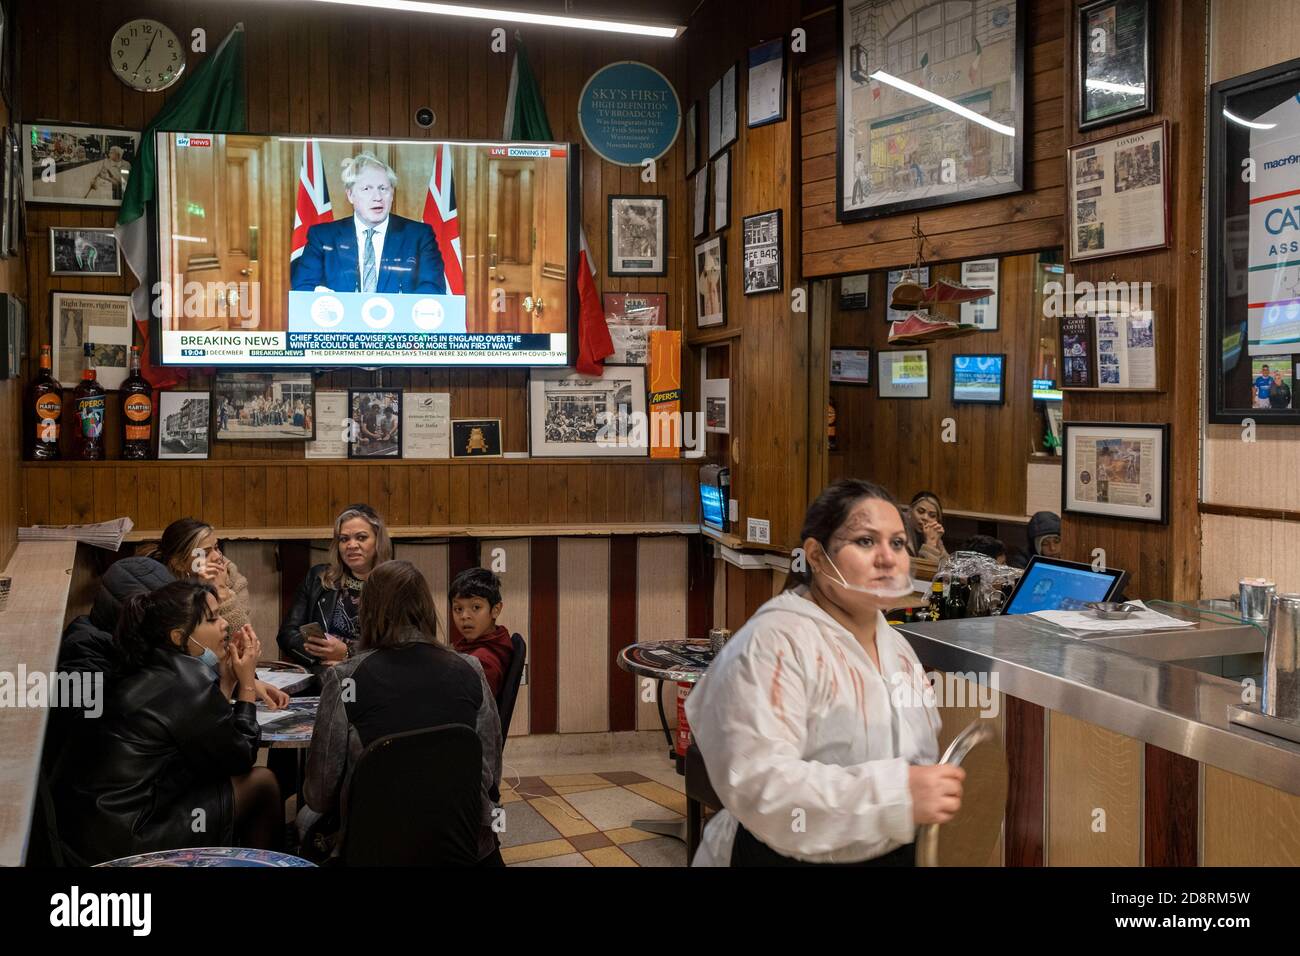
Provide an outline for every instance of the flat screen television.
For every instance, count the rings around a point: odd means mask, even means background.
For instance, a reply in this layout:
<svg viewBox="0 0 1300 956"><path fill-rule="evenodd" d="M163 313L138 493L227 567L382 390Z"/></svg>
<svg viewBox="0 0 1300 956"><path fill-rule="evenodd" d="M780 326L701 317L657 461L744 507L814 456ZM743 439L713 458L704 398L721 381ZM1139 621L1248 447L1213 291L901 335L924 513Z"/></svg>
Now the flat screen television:
<svg viewBox="0 0 1300 956"><path fill-rule="evenodd" d="M954 404L965 403L1003 405L1005 385L1004 376L1005 354L983 354L978 355L953 355L952 360L952 386L951 399Z"/></svg>
<svg viewBox="0 0 1300 956"><path fill-rule="evenodd" d="M1054 401L1058 402L1063 400L1063 393L1056 385L1053 379L1032 379L1032 396L1034 401Z"/></svg>
<svg viewBox="0 0 1300 956"><path fill-rule="evenodd" d="M578 150L571 144L347 139L172 131L157 134L156 275L154 361L172 366L566 366L576 351L576 299L569 280L577 263Z"/></svg>
<svg viewBox="0 0 1300 956"><path fill-rule="evenodd" d="M700 490L701 525L723 532L730 531L729 510L730 506L729 497L730 478L728 469L715 465L701 466L699 477Z"/></svg>

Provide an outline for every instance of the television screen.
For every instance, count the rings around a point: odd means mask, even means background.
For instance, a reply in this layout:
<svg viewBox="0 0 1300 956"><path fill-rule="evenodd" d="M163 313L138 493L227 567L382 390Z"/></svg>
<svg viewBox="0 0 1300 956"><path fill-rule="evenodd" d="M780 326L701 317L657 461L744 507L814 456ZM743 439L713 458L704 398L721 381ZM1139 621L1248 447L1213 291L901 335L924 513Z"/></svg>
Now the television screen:
<svg viewBox="0 0 1300 956"><path fill-rule="evenodd" d="M727 531L727 522L725 518L727 506L722 490L718 485L702 482L700 486L701 504L701 523L719 530Z"/></svg>
<svg viewBox="0 0 1300 956"><path fill-rule="evenodd" d="M957 403L971 403L1002 404L1004 400L1004 354L983 354L979 355L954 355L952 373L952 402Z"/></svg>
<svg viewBox="0 0 1300 956"><path fill-rule="evenodd" d="M374 366L392 365L561 366L568 364L575 307L568 279L576 258L576 201L574 149L567 145L333 139L212 133L158 133L158 274L163 280L153 307L161 334L154 337L161 365Z"/></svg>
<svg viewBox="0 0 1300 956"><path fill-rule="evenodd" d="M1032 383L1032 396L1034 401L1063 401L1063 394L1052 379L1034 379Z"/></svg>

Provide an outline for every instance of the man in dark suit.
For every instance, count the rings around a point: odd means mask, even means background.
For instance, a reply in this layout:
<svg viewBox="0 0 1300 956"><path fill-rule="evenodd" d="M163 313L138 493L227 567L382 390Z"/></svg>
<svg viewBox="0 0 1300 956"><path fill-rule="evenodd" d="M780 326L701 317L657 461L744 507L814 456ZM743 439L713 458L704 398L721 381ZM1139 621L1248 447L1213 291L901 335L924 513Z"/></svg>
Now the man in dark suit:
<svg viewBox="0 0 1300 956"><path fill-rule="evenodd" d="M444 264L430 225L392 214L396 177L391 168L372 154L361 153L344 162L343 177L346 194L355 214L350 218L311 226L302 256L291 267L291 288L296 291L313 291L446 294Z"/></svg>

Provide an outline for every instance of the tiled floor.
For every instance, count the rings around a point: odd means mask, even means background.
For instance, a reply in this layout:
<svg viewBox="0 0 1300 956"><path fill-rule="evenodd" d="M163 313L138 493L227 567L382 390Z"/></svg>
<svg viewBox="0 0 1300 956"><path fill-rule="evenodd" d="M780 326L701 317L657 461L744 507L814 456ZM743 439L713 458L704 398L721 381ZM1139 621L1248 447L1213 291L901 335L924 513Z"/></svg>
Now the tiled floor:
<svg viewBox="0 0 1300 956"><path fill-rule="evenodd" d="M626 764L644 764L653 777L637 770L577 770L571 765L584 761L580 756L561 760L532 760L524 764L554 764L556 772L514 777L507 757L507 772L502 783L502 805L505 811L505 832L501 835L503 860L512 866L686 866L685 844L678 840L632 829L633 819L682 820L686 812L681 780L661 756L652 761L630 757L621 760ZM586 763L600 765L619 762L613 755L587 758Z"/></svg>

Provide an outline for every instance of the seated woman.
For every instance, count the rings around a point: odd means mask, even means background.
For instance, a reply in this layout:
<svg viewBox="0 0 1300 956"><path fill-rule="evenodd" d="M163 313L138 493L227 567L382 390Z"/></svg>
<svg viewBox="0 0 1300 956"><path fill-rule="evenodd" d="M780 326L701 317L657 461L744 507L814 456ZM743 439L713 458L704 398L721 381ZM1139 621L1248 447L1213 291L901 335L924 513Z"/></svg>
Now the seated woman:
<svg viewBox="0 0 1300 956"><path fill-rule="evenodd" d="M237 632L251 623L247 579L239 571L235 563L224 556L217 533L211 525L190 516L172 521L164 531L157 546L147 555L162 564L176 579L190 579L209 584L217 591L220 615L227 621L231 632ZM287 694L259 680L256 685L257 696L275 710L288 704L289 698Z"/></svg>
<svg viewBox="0 0 1300 956"><path fill-rule="evenodd" d="M279 789L271 772L254 766L260 741L253 688L261 643L248 625L230 638L213 587L193 581L174 581L153 592L132 594L126 601L115 636L118 671L101 717L71 742L77 751L62 762L54 786L60 835L73 852L91 864L138 853L192 846L246 846L274 849L283 833Z"/></svg>
<svg viewBox="0 0 1300 956"><path fill-rule="evenodd" d="M944 514L940 500L934 492L920 491L913 497L908 514L911 550L917 557L938 563L948 556L943 540L944 530L943 524Z"/></svg>
<svg viewBox="0 0 1300 956"><path fill-rule="evenodd" d="M915 826L949 821L960 807L964 770L937 765L939 718L920 663L908 642L887 624L882 613L898 595L911 592L905 532L899 507L883 488L861 480L843 479L826 488L808 509L802 533L805 569L791 574L786 591L764 604L724 647L686 702L686 713L715 789L725 808L708 823L694 865L912 865Z"/></svg>
<svg viewBox="0 0 1300 956"><path fill-rule="evenodd" d="M1061 520L1058 514L1048 511L1039 511L1032 515L1026 527L1029 550L1028 555L1017 551L1010 561L1013 567L1025 568L1030 558L1036 554L1051 558L1059 558L1061 554Z"/></svg>
<svg viewBox="0 0 1300 956"><path fill-rule="evenodd" d="M502 746L499 717L478 660L449 649L446 637L438 632L434 602L426 580L411 563L399 560L383 563L370 575L360 607L360 646L353 658L325 671L318 713L307 759L304 793L309 813L298 823L310 825L316 816L338 813L352 771L364 747L386 735L458 723L477 729L483 756L481 782L482 818L477 836L480 863L502 864L491 822L496 805L491 796L499 788Z"/></svg>
<svg viewBox="0 0 1300 956"><path fill-rule="evenodd" d="M385 523L368 505L354 504L344 509L336 519L329 552L329 562L312 567L299 589L295 602L281 624L278 634L278 643L284 658L305 665L319 675L325 667L344 661L354 653L360 634L357 621L358 602L366 581L376 566L392 559L392 546ZM308 637L303 636L301 629L308 624L315 624L321 633Z"/></svg>

